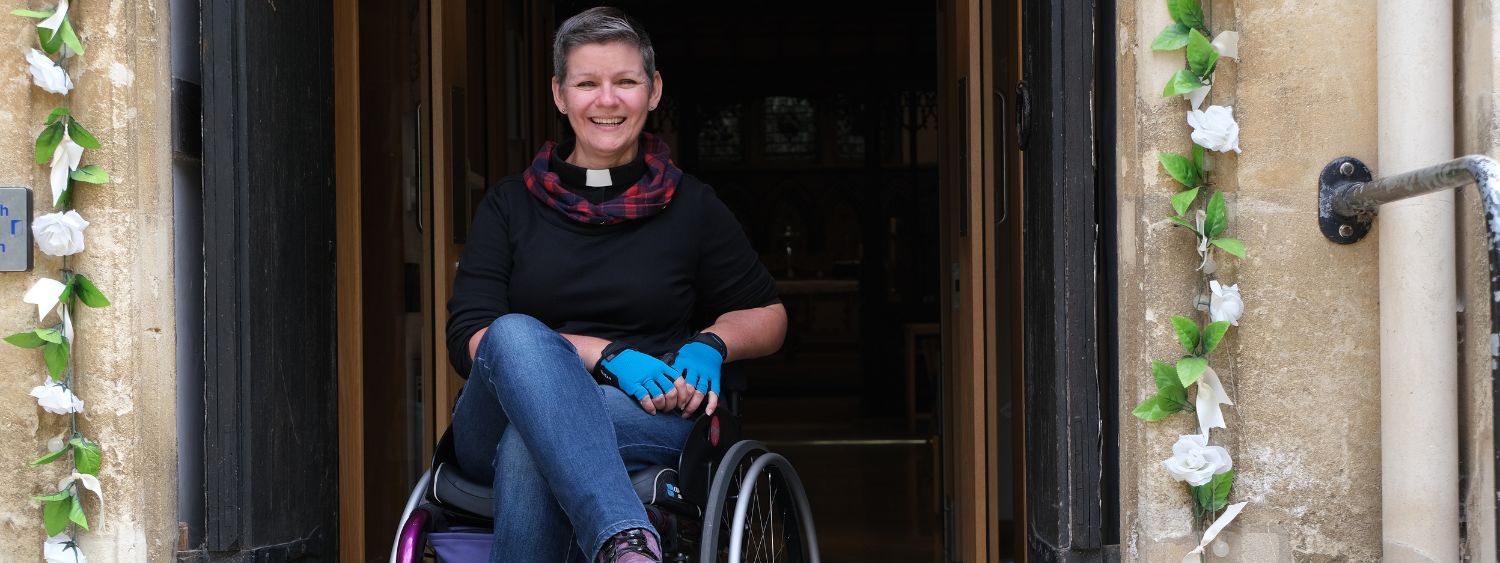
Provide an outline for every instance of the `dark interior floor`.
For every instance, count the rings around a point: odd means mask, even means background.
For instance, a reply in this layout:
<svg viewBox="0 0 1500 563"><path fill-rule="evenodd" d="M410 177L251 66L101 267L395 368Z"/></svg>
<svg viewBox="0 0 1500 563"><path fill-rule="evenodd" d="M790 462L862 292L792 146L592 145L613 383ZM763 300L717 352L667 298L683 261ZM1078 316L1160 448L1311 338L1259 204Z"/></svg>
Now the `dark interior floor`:
<svg viewBox="0 0 1500 563"><path fill-rule="evenodd" d="M749 396L741 407L746 437L761 440L793 462L805 486L814 515L823 562L915 562L938 561L941 554L940 484L935 475L938 446L920 423L916 431L909 430L905 419L859 417L858 397L833 397L782 399Z"/></svg>

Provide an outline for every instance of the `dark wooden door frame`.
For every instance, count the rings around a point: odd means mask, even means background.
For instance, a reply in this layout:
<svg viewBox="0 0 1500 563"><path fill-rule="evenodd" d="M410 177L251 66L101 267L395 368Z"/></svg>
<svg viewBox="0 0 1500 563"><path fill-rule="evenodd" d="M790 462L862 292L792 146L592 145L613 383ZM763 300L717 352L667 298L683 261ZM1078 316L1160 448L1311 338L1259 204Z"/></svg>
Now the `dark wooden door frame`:
<svg viewBox="0 0 1500 563"><path fill-rule="evenodd" d="M227 0L205 0L201 3L204 293L205 544L185 559L223 561L336 560L337 480L334 325L332 11L325 2L244 3Z"/></svg>
<svg viewBox="0 0 1500 563"><path fill-rule="evenodd" d="M1027 548L1032 562L1118 560L1118 479L1112 359L1115 347L1112 332L1113 243L1113 176L1100 168L1114 156L1112 88L1100 88L1101 82L1112 82L1112 7L1092 0L1036 0L1023 3L1023 77L1029 97L1029 118L1025 123L1025 315L1026 456L1028 513Z"/></svg>

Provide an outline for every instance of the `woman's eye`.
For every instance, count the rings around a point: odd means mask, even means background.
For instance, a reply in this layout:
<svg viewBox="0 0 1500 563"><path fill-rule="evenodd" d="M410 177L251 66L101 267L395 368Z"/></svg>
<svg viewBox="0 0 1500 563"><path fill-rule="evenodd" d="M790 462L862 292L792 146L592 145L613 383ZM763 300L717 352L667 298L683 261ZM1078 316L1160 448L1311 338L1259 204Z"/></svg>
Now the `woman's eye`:
<svg viewBox="0 0 1500 563"><path fill-rule="evenodd" d="M576 83L575 87L580 88L591 88L596 86L595 82L588 81Z"/></svg>

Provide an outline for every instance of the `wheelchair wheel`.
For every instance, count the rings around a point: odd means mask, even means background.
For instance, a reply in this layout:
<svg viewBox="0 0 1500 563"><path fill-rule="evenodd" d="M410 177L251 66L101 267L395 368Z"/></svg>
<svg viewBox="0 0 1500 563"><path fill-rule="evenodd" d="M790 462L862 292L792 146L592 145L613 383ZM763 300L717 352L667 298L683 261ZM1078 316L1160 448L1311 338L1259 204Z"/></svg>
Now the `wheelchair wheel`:
<svg viewBox="0 0 1500 563"><path fill-rule="evenodd" d="M699 561L703 563L816 563L820 560L811 513L799 478L790 463L783 457L770 451L761 443L747 440L736 443L725 455L716 470L705 509Z"/></svg>

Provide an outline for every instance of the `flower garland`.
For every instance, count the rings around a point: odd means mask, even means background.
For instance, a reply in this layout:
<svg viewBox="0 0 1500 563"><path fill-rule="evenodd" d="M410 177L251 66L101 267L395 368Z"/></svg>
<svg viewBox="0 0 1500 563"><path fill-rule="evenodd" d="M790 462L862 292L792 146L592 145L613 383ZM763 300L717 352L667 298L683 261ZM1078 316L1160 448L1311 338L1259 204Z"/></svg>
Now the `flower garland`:
<svg viewBox="0 0 1500 563"><path fill-rule="evenodd" d="M1153 51L1184 50L1186 65L1171 76L1162 94L1167 97L1182 96L1191 105L1186 117L1193 144L1191 157L1162 151L1157 158L1169 175L1185 188L1170 199L1173 213L1167 220L1195 234L1200 280L1194 306L1198 319L1176 314L1171 319L1175 335L1185 353L1174 363L1152 361L1151 374L1157 391L1134 408L1133 415L1146 421L1158 421L1185 409L1196 413L1199 433L1181 436L1173 446L1173 455L1161 464L1175 480L1185 482L1194 504L1195 529L1203 531L1199 544L1182 559L1186 562L1205 559L1205 550L1212 542L1215 555L1228 555L1228 545L1214 540L1248 503L1228 501L1235 479L1232 460L1225 447L1210 444L1213 428L1228 430L1221 406L1233 404L1218 373L1210 367L1209 358L1244 312L1238 284L1225 286L1217 279L1216 251L1242 259L1247 255L1242 241L1224 236L1228 226L1228 210L1222 193L1213 190L1208 177L1207 152L1240 152L1237 126L1230 107L1212 105L1200 110L1212 87L1214 73L1221 56L1238 60L1238 32L1222 32L1210 42L1211 33L1200 0L1166 0L1172 22L1152 42ZM1196 388L1195 398L1189 403L1187 388Z"/></svg>
<svg viewBox="0 0 1500 563"><path fill-rule="evenodd" d="M102 144L77 120L66 100L74 85L67 69L85 50L71 22L69 0L59 0L53 11L13 10L13 15L37 19L36 30L40 49L32 49L25 55L34 84L44 91L62 96L62 101L46 117L35 143L35 164L50 166L49 185L54 212L36 218L31 225L36 244L43 253L63 259L58 278L42 277L22 296L25 302L37 306L39 326L4 338L7 343L23 348L40 349L47 373L30 393L45 412L67 416L68 429L47 442L48 453L30 464L45 465L69 457L74 471L57 483L55 490L32 497L42 502L43 523L48 537L42 547L47 563L86 563L86 558L76 541L79 531L91 529L83 504L84 490L98 497L102 515L103 495L99 477L104 452L100 444L86 437L79 427L78 416L85 404L75 393L79 375L72 361L75 342L74 319L78 302L91 308L108 307L110 302L88 277L71 270L69 257L84 250L84 231L90 225L73 207L75 182L101 184L109 182L109 175L97 165L80 165L85 150L98 150Z"/></svg>

